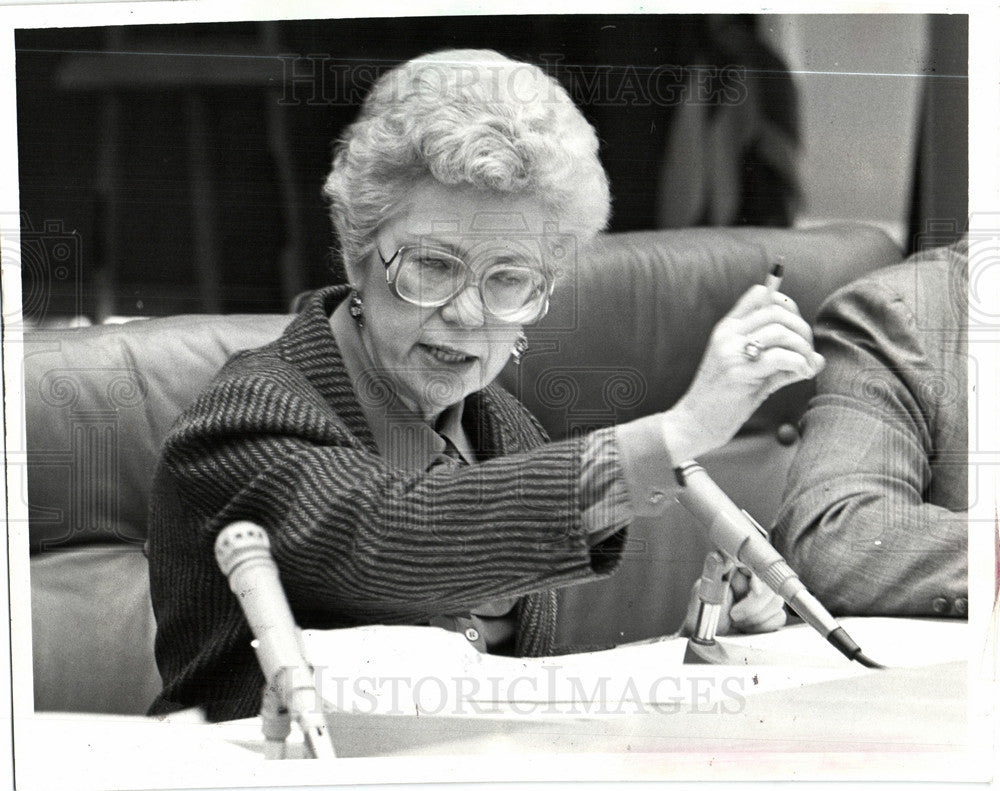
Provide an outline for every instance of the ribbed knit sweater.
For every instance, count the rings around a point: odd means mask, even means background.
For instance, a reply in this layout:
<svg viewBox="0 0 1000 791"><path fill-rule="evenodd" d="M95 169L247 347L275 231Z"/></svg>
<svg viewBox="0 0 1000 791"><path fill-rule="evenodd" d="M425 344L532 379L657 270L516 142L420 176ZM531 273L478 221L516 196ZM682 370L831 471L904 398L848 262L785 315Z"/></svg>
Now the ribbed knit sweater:
<svg viewBox="0 0 1000 791"><path fill-rule="evenodd" d="M250 644L252 635L224 576L214 564L213 543L220 529L235 520L250 520L267 529L282 583L301 628L332 628L375 623L425 623L434 615L464 613L489 600L517 596L517 655L538 656L553 652L557 587L609 574L618 565L627 525L597 547L591 547L580 513L590 505L580 487L585 438L549 444L540 425L515 398L495 384L466 397L463 422L479 464L411 473L390 466L379 454L329 326L329 316L348 290L336 287L317 292L276 342L234 356L192 406L183 413L167 437L154 482L149 528L150 581L157 626L156 656L165 687L151 709L152 715L200 705L211 721L256 716L264 681Z"/></svg>

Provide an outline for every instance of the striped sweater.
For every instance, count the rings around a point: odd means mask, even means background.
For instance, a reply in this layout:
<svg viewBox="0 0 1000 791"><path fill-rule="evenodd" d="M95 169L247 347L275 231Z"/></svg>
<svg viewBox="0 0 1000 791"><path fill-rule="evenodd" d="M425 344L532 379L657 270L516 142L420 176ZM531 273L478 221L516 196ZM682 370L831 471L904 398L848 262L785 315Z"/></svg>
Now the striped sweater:
<svg viewBox="0 0 1000 791"><path fill-rule="evenodd" d="M341 286L317 292L276 342L234 356L203 394L182 414L167 437L154 481L149 528L150 581L157 626L156 656L165 687L150 711L153 715L198 705L214 721L257 715L264 681L252 650L250 631L212 553L215 536L228 523L246 518L267 529L281 580L301 628L332 628L374 623L425 623L436 615L467 612L490 599L518 596L516 654L535 657L553 652L557 587L610 574L619 562L626 530L620 529L597 547L592 547L581 515L590 504L580 485L586 438L547 444L543 429L514 397L494 384L466 398L463 423L479 461L477 465L409 473L392 467L379 455L329 326L329 315L348 292Z"/></svg>

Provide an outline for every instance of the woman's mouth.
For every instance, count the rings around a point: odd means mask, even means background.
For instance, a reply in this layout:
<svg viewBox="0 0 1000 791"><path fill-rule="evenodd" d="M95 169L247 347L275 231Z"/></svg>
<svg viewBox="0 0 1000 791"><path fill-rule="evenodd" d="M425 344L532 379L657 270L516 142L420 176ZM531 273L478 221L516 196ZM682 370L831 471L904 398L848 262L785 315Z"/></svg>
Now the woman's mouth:
<svg viewBox="0 0 1000 791"><path fill-rule="evenodd" d="M466 363L470 363L476 359L476 357L448 347L422 343L421 342L420 346L428 355L439 362L452 365Z"/></svg>

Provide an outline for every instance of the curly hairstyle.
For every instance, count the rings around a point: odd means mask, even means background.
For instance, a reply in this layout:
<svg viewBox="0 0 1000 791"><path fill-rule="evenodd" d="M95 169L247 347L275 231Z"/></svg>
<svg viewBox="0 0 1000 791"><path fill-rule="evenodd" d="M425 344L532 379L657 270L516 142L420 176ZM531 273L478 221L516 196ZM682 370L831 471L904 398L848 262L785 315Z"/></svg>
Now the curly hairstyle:
<svg viewBox="0 0 1000 791"><path fill-rule="evenodd" d="M367 95L358 118L335 145L332 167L324 187L344 266L360 260L380 223L416 183L429 176L446 185L471 185L483 191L534 197L559 219L559 232L577 234L584 243L605 227L611 210L607 177L597 155L597 134L558 82L533 65L515 61L491 50L447 50L412 59L381 76Z"/></svg>

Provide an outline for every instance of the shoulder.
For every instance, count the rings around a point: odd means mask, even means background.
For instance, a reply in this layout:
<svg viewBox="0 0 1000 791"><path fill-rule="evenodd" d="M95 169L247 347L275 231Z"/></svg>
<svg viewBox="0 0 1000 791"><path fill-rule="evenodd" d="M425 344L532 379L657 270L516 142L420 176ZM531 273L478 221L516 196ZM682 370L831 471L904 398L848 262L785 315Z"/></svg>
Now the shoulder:
<svg viewBox="0 0 1000 791"><path fill-rule="evenodd" d="M212 382L180 416L167 437L166 447L236 435L245 436L265 434L310 436L315 439L343 431L344 427L300 371L275 355L259 351L242 354L227 365Z"/></svg>
<svg viewBox="0 0 1000 791"><path fill-rule="evenodd" d="M930 249L917 253L901 263L878 270L839 289L824 302L817 317L817 325L840 319L850 321L877 320L888 322L899 321L915 327L932 325L938 329L964 326L967 300L968 279L967 264L967 244L962 242L955 245Z"/></svg>
<svg viewBox="0 0 1000 791"><path fill-rule="evenodd" d="M817 379L818 394L848 394L856 402L878 400L891 393L894 398L905 399L917 414L915 404L919 403L923 420L935 420L936 405L964 400L967 294L967 258L963 244L921 252L898 264L872 273L835 292L821 308L814 327L815 347L827 360L826 368Z"/></svg>
<svg viewBox="0 0 1000 791"><path fill-rule="evenodd" d="M350 414L353 392L338 350L327 325L318 318L320 307L313 305L315 315L310 315L308 305L279 338L264 346L240 352L230 359L207 387L181 415L168 438L168 444L198 435L246 433L300 434L316 441L342 436L346 429L342 413Z"/></svg>

